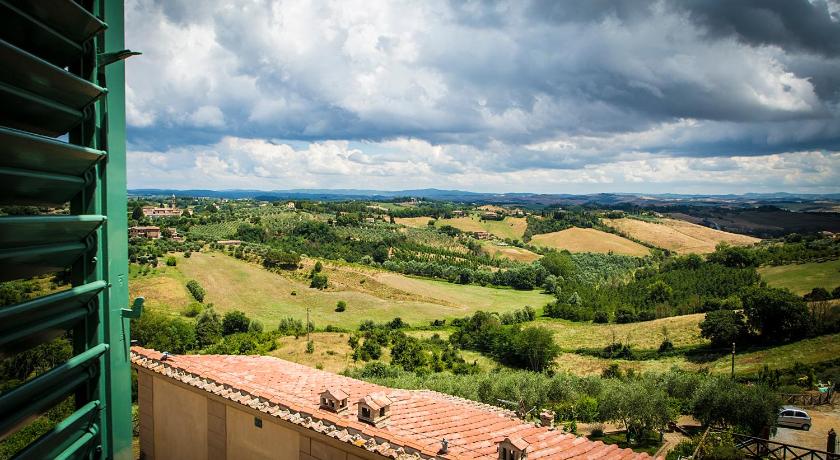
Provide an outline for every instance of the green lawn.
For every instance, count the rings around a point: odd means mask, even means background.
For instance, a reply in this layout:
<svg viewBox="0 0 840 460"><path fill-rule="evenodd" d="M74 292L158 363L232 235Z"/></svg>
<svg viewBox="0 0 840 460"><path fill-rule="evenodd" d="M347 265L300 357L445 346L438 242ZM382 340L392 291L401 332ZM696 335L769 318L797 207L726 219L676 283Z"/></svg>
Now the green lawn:
<svg viewBox="0 0 840 460"><path fill-rule="evenodd" d="M522 291L475 286L463 286L440 281L410 277L369 268L325 263L324 270L330 280L331 287L324 291L309 288L304 269L295 273L276 274L250 263L217 252L197 253L186 259L179 255L177 267L158 268L155 274L131 278L130 288L133 296L144 296L150 308L180 312L191 300L183 284L189 279L196 279L207 291L205 303L213 303L220 312L238 309L263 322L267 328L274 328L282 317L291 316L302 319L306 317L306 307L311 308L311 318L317 327L332 325L354 329L362 320L387 321L398 316L412 325L427 325L433 319L450 319L468 315L478 310L493 311L510 311L529 305L538 310L552 298L537 291ZM333 311L339 299L347 302L347 311L340 313Z"/></svg>
<svg viewBox="0 0 840 460"><path fill-rule="evenodd" d="M777 266L763 267L758 270L761 276L770 286L786 288L797 294L802 295L809 292L815 287L822 287L830 291L836 287L840 286L840 260L828 261L830 262L796 264Z"/></svg>

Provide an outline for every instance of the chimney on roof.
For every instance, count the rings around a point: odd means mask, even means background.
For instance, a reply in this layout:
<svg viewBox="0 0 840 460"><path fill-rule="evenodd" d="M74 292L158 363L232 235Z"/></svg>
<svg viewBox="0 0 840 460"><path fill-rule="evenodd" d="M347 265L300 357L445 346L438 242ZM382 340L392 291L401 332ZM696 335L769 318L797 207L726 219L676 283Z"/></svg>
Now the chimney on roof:
<svg viewBox="0 0 840 460"><path fill-rule="evenodd" d="M319 407L326 410L337 413L341 413L349 409L348 403L349 395L343 390L336 388L327 388L319 394L319 398L320 402Z"/></svg>
<svg viewBox="0 0 840 460"><path fill-rule="evenodd" d="M552 427L554 421L555 415L554 411L549 410L545 410L540 413L540 418L541 426L548 427Z"/></svg>
<svg viewBox="0 0 840 460"><path fill-rule="evenodd" d="M444 454L448 453L448 447L449 441L445 438L443 438L441 442L441 448L438 453L440 454Z"/></svg>
<svg viewBox="0 0 840 460"><path fill-rule="evenodd" d="M371 394L360 399L357 404L358 410L358 420L379 427L386 425L390 418L390 407L392 403L391 399L383 394Z"/></svg>
<svg viewBox="0 0 840 460"><path fill-rule="evenodd" d="M498 460L523 460L527 459L527 451L530 444L523 439L518 437L513 438L507 437L505 439L497 443Z"/></svg>

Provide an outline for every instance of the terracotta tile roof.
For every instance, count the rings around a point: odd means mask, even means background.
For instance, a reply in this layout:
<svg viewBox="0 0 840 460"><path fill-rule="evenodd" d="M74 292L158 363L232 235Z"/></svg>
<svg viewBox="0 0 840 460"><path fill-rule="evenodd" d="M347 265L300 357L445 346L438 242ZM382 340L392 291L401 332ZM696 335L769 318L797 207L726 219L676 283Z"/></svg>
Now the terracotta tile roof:
<svg viewBox="0 0 840 460"><path fill-rule="evenodd" d="M131 361L134 366L147 369L282 419L386 456L398 458L497 459L497 444L507 438L528 445L528 460L545 459L549 460L570 459L605 460L643 459L649 456L544 427L538 427L515 417L513 412L433 391L392 389L267 356L197 355L168 355L164 361L162 353L139 347L131 347ZM377 428L357 420L355 409L341 415L320 409L319 396L327 388L342 389L354 402L377 393L391 400L391 419L387 426ZM448 439L448 454L438 454L443 438Z"/></svg>

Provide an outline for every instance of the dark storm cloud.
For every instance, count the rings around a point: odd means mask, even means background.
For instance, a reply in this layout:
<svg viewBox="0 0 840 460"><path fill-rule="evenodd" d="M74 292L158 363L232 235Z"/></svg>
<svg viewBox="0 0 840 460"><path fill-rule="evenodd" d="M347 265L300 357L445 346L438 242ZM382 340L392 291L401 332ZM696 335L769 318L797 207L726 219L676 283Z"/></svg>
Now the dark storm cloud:
<svg viewBox="0 0 840 460"><path fill-rule="evenodd" d="M650 17L651 9L660 6L688 13L692 21L703 27L708 38L734 37L747 44L754 46L770 45L820 54L833 57L840 55L840 18L837 12L832 14L827 0L684 0L664 3L659 0L603 0L577 1L537 0L532 2L527 10L532 19L560 23L599 22L611 17L623 22L645 21Z"/></svg>
<svg viewBox="0 0 840 460"><path fill-rule="evenodd" d="M831 57L840 56L840 22L831 16L828 5L825 1L791 0L687 0L674 3L677 8L683 8L690 13L691 18L703 26L710 37L733 36L743 42L754 46L767 45L779 46L784 49L816 53Z"/></svg>

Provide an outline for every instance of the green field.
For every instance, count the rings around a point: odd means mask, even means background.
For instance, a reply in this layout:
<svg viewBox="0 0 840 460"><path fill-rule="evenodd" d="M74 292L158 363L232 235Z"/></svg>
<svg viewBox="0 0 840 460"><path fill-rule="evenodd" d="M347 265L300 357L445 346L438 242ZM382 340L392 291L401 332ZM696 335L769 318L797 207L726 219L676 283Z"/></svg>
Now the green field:
<svg viewBox="0 0 840 460"><path fill-rule="evenodd" d="M527 223L525 218L511 217L505 217L502 221L490 220L483 221L476 215L469 215L471 216L446 219L438 219L435 226L440 227L444 225L449 225L466 232L485 231L503 239L508 238L515 240L521 240L527 227Z"/></svg>
<svg viewBox="0 0 840 460"><path fill-rule="evenodd" d="M758 270L761 276L770 286L786 288L799 295L807 294L815 287L822 287L830 291L836 287L840 286L840 260L828 261L830 262L796 264L777 266L763 267Z"/></svg>
<svg viewBox="0 0 840 460"><path fill-rule="evenodd" d="M307 268L295 272L273 273L253 264L219 253L194 253L190 259L177 255L178 267L157 268L154 274L143 276L132 276L130 286L132 297L145 296L149 308L180 312L191 300L183 284L189 279L196 279L207 291L205 303L213 303L220 313L235 309L243 310L251 317L263 321L267 328L274 328L282 317L306 318L306 307L311 308L311 318L317 327L332 325L354 329L362 320L387 321L398 316L412 325L427 325L429 321L466 316L478 310L503 312L518 309L528 304L538 310L552 298L537 291L520 291L468 285L456 285L441 281L418 278L353 265L324 263L324 271L330 279L330 287L323 291L309 288L306 273L312 262L307 260ZM347 301L347 311L339 314L333 310L339 300Z"/></svg>

